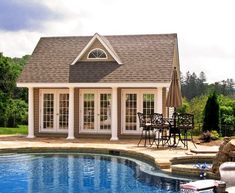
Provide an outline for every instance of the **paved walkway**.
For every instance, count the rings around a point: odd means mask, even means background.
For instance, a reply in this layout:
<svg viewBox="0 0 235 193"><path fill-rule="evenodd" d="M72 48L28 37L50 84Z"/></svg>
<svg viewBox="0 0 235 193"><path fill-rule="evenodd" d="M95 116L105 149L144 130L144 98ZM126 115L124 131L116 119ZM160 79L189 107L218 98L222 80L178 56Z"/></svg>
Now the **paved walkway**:
<svg viewBox="0 0 235 193"><path fill-rule="evenodd" d="M204 154L202 155L190 152L190 150L187 150L182 147L172 148L166 147L162 147L156 148L156 146L150 147L137 146L137 140L131 140L125 139L117 141L111 141L107 139L81 139L67 140L64 138L51 138L40 137L32 139L28 139L24 136L15 136L9 135L7 136L0 136L0 152L19 152L19 149L27 151L31 150L36 151L42 151L49 150L53 151L68 150L87 151L92 152L102 152L106 153L111 151L109 150L116 150L117 152L121 151L122 153L119 155L125 155L148 161L153 162L159 167L163 169L170 169L171 164L170 160L175 159L191 159L193 158L198 159L198 157L203 156L213 157L216 154ZM204 146L198 146L198 149L209 149L212 147ZM189 149L193 148L193 144L189 144Z"/></svg>

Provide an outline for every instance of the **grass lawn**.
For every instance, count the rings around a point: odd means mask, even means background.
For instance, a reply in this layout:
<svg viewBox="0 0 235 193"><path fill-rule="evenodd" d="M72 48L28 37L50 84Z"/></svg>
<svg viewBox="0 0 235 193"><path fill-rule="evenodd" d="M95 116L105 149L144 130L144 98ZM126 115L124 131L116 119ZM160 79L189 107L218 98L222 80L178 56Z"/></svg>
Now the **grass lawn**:
<svg viewBox="0 0 235 193"><path fill-rule="evenodd" d="M19 125L19 127L17 128L12 128L0 127L0 135L15 134L26 134L28 133L27 128L29 126L25 125Z"/></svg>

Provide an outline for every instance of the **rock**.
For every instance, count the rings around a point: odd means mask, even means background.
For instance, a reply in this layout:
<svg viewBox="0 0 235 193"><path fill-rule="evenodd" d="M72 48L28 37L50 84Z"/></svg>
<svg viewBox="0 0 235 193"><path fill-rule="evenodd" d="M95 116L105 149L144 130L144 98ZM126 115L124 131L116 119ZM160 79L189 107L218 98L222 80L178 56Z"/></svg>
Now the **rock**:
<svg viewBox="0 0 235 193"><path fill-rule="evenodd" d="M232 160L235 160L235 140L231 140L231 138L227 137L225 137L223 143L220 145L218 153L216 155L215 159L213 160L212 171L214 173L217 175L219 175L219 169L220 165L224 163L224 162L228 162Z"/></svg>
<svg viewBox="0 0 235 193"><path fill-rule="evenodd" d="M228 143L224 146L224 147L222 151L223 152L226 154L229 154L229 152L234 151L235 151L235 145L230 142Z"/></svg>

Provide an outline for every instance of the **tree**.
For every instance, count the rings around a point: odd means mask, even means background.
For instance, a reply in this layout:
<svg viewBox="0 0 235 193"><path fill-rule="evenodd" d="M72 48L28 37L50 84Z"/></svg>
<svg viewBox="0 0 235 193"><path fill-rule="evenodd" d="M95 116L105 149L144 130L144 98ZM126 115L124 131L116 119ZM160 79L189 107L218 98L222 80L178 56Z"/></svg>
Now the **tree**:
<svg viewBox="0 0 235 193"><path fill-rule="evenodd" d="M217 130L215 131L219 132L219 104L218 102L216 93L214 92L213 94L209 96L205 107L204 112L203 128L202 128L204 132L208 131Z"/></svg>
<svg viewBox="0 0 235 193"><path fill-rule="evenodd" d="M0 89L3 93L7 95L11 95L12 94L15 87L15 83L17 78L17 73L18 69L16 68L14 68L14 64L10 58L6 57L4 57L1 53L0 58Z"/></svg>
<svg viewBox="0 0 235 193"><path fill-rule="evenodd" d="M181 79L182 95L185 97L189 100L192 100L194 97L199 96L200 96L206 93L206 88L207 84L205 83L206 79L205 73L203 72L200 73L199 77L199 79L195 73L190 74L190 72L187 72L185 77L183 76L181 76Z"/></svg>
<svg viewBox="0 0 235 193"><path fill-rule="evenodd" d="M29 58L30 57L26 56L22 58L15 58L13 59L8 57L4 57L1 53L0 55L0 126L16 126L20 123L25 122L27 114L27 94L26 89L18 88L16 86L16 81L24 65Z"/></svg>

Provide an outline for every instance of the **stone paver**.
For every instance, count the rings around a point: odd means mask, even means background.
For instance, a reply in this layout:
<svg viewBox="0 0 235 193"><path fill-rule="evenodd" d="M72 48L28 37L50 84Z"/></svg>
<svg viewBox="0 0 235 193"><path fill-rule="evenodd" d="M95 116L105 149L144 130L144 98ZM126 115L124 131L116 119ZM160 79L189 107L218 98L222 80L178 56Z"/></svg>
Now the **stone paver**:
<svg viewBox="0 0 235 193"><path fill-rule="evenodd" d="M0 152L19 152L20 148L22 150L29 151L30 149L34 151L44 151L48 149L52 151L69 150L77 150L78 152L84 150L84 152L102 152L106 153L111 151L109 150L121 151L121 155L125 155L154 163L159 167L163 169L169 169L171 165L170 159L171 161L174 157L174 160L182 160L183 158L187 158L191 159L195 156L196 160L201 155L190 152L190 147L193 147L193 144L190 144L189 150L184 149L180 147L175 148L163 147L158 148L154 147L145 147L136 145L139 140L134 140L124 139L117 141L111 141L107 139L86 139L84 138L71 140L67 140L64 138L47 138L43 137L31 139L28 139L24 136L0 136ZM204 149L209 147L198 146L198 148ZM216 154L212 154L213 157Z"/></svg>

